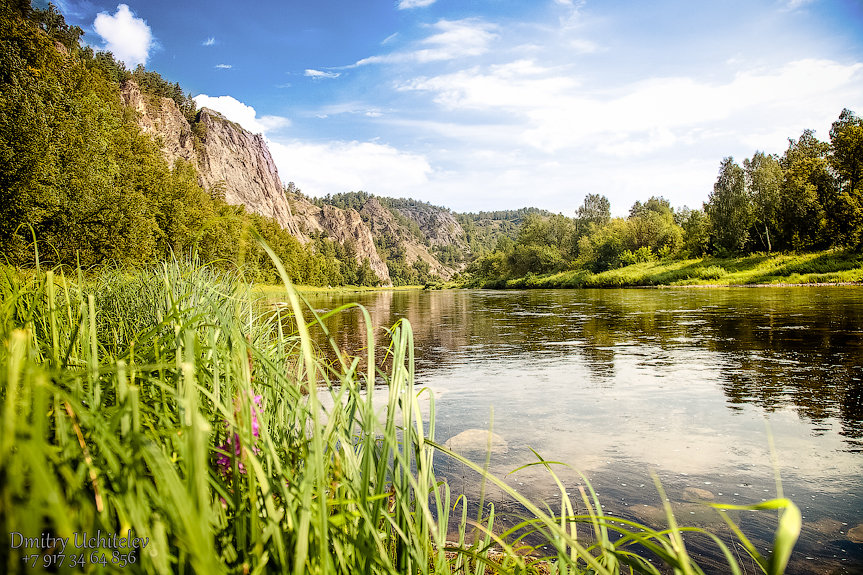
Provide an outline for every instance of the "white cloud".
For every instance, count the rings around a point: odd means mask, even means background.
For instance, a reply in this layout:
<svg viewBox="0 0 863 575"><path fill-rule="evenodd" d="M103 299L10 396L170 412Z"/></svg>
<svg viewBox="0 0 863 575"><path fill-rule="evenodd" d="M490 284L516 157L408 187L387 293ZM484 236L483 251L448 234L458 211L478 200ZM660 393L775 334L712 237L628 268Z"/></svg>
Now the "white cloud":
<svg viewBox="0 0 863 575"><path fill-rule="evenodd" d="M203 43L202 41L202 46L206 46L207 47L215 45L216 42L214 37L208 37Z"/></svg>
<svg viewBox="0 0 863 575"><path fill-rule="evenodd" d="M814 2L814 0L787 0L784 4L784 8L789 11L793 11L801 8L810 4Z"/></svg>
<svg viewBox="0 0 863 575"><path fill-rule="evenodd" d="M266 134L290 126L290 120L285 117L269 115L258 118L254 108L243 103L230 96L224 96L214 97L202 94L194 97L197 107L207 107L222 114L228 119L239 124L244 128L254 133Z"/></svg>
<svg viewBox="0 0 863 575"><path fill-rule="evenodd" d="M218 64L214 66L215 68L220 69L231 69L233 65L229 64L225 64L221 63L223 64Z"/></svg>
<svg viewBox="0 0 863 575"><path fill-rule="evenodd" d="M287 142L269 141L269 148L283 180L295 182L303 192L315 196L362 190L379 195L398 197L410 195L417 187L425 185L432 170L427 160L421 155L403 152L391 146L372 142L345 142L309 143L297 141Z"/></svg>
<svg viewBox="0 0 863 575"><path fill-rule="evenodd" d="M400 0L397 8L401 10L406 9L410 9L429 6L435 3L437 0Z"/></svg>
<svg viewBox="0 0 863 575"><path fill-rule="evenodd" d="M568 43L570 49L577 54L592 54L600 51L600 46L595 42L581 38L570 39Z"/></svg>
<svg viewBox="0 0 863 575"><path fill-rule="evenodd" d="M306 69L304 74L306 77L310 77L318 79L329 79L338 78L341 74L337 72L330 72L312 69Z"/></svg>
<svg viewBox="0 0 863 575"><path fill-rule="evenodd" d="M113 16L104 12L97 15L93 25L96 32L105 42L103 49L112 52L117 60L124 62L129 67L133 67L139 64L146 64L153 41L151 30L144 20L134 16L126 4L119 4L116 12Z"/></svg>
<svg viewBox="0 0 863 575"><path fill-rule="evenodd" d="M659 194L671 199L673 205L699 207L711 191L721 157L732 155L739 161L757 150L782 154L790 137L798 137L803 129L812 127L820 138L827 139L830 124L844 107L863 110L863 63L805 59L767 68L735 63L738 71L724 77L669 76L647 78L616 85L577 75L572 66L554 67L529 58L497 65L479 66L440 75L419 77L397 84L398 90L428 95L439 107L414 120L390 113L381 122L434 143L427 156L434 169L427 184L416 187L410 195L461 210L488 209L488 205L511 209L526 204L571 213L586 193L602 193L611 199L615 214L625 214L632 202Z"/></svg>
<svg viewBox="0 0 863 575"><path fill-rule="evenodd" d="M846 64L822 60L800 60L775 69L743 70L724 83L710 82L688 77L651 78L608 90L584 87L579 79L563 70L539 66L528 59L484 69L474 68L440 76L415 79L400 86L401 90L430 92L437 103L450 110L495 111L521 126L521 142L549 152L580 146L588 146L613 155L646 153L673 145L678 139L707 137L717 127L743 134L753 131L746 124L756 122L766 131L772 123L785 128L790 117L799 122L820 122L820 118L833 116L850 103L857 101L863 88L863 64Z"/></svg>
<svg viewBox="0 0 863 575"><path fill-rule="evenodd" d="M424 63L451 60L466 57L473 57L485 54L489 51L493 41L498 38L497 26L475 18L469 18L460 20L441 20L430 26L436 32L421 40L415 50L373 56L359 60L354 66L385 63L417 62Z"/></svg>

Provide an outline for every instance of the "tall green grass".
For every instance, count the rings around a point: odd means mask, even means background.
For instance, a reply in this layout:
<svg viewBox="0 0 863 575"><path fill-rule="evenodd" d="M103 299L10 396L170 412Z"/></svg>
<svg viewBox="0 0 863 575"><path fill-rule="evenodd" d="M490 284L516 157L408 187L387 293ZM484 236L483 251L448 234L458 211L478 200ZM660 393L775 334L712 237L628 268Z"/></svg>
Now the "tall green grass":
<svg viewBox="0 0 863 575"><path fill-rule="evenodd" d="M28 272L5 267L0 274L0 524L7 540L0 547L0 571L30 573L53 565L61 572L111 572L119 569L113 547L96 550L106 565L70 566L70 556L84 552L89 563L92 551L67 547L63 566L54 551L11 548L11 535L75 537L75 533L128 533L150 541L122 571L138 573L534 573L703 573L684 546L684 534L698 533L714 542L732 574L742 572L729 545L743 546L765 573L782 573L799 532L801 515L792 502L781 498L748 509L783 509L771 556L762 557L736 524L727 519L737 538L733 544L697 529L678 526L667 505L668 528L656 529L606 515L587 482L580 501L572 501L554 472L554 463L538 458L561 488L560 512L541 507L477 465L436 442L434 399L424 420L415 383L412 331L406 320L394 325L385 343L377 344L368 311L350 304L321 317L305 304L281 270L290 306L275 309L259 305L241 279L198 265L173 262L145 271L108 270L91 279L57 270ZM434 475L433 458L437 452L454 458L481 474L526 509L522 523L506 530L495 524L494 508L469 520L467 501ZM325 354L313 344L311 330L321 330L327 340L326 316L337 313L362 313L368 341L365 358L346 356L335 345ZM554 552L540 558L527 540L548 543ZM40 553L32 568L21 557ZM386 395L383 416L374 397ZM385 354L389 372L376 368Z"/></svg>

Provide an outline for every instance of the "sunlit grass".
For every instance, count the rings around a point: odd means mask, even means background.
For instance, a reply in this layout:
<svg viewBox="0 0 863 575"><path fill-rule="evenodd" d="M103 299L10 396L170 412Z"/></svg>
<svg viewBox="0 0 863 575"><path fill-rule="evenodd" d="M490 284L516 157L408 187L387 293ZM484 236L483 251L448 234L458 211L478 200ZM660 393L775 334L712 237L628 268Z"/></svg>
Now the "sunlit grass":
<svg viewBox="0 0 863 575"><path fill-rule="evenodd" d="M363 360L343 354L333 343L328 359L313 345L310 330L326 330L326 316L319 318L282 274L285 306L262 306L250 285L201 265L172 263L135 273L108 273L86 280L76 271L69 277L59 269L29 273L2 267L0 317L0 519L5 533L70 537L82 532L127 533L150 541L123 570L140 573L657 573L703 573L685 547L683 533L712 541L731 573L741 573L730 545L748 551L766 573L782 573L800 529L799 510L782 497L749 509L784 509L771 556L763 558L733 521L736 542L725 542L703 530L678 525L666 504L667 527L657 529L606 515L585 477L580 500L571 500L554 471L556 463L537 458L560 488L559 512L539 506L495 476L435 441L435 400L429 392L427 411L418 402L427 391L416 389L411 325L403 320L390 329L386 341L377 343L368 312L352 303L326 314L359 313L365 318L367 344ZM519 525L504 529L495 524L494 505L468 519L468 502L434 474L434 453L443 453L474 470L527 511ZM3 546L2 567L7 572L30 572L21 560L25 550ZM540 553L527 540L546 543L552 551ZM59 558L42 554L40 568ZM373 398L386 397L382 416ZM114 549L101 549L107 559L109 572ZM376 368L387 355L387 374ZM66 565L59 571L81 572Z"/></svg>
<svg viewBox="0 0 863 575"><path fill-rule="evenodd" d="M737 258L724 258L708 257L696 259L644 262L595 274L582 269L539 276L531 276L495 283L487 287L528 288L566 288L723 285L818 284L856 283L863 281L863 255L836 251L827 251L807 254L763 254Z"/></svg>
<svg viewBox="0 0 863 575"><path fill-rule="evenodd" d="M362 286L309 286L295 285L294 290L301 294L330 293L361 293L387 291L416 291L425 288L421 285L403 286L386 286L382 287ZM255 284L253 287L253 294L271 301L281 298L287 298L287 290L283 284Z"/></svg>

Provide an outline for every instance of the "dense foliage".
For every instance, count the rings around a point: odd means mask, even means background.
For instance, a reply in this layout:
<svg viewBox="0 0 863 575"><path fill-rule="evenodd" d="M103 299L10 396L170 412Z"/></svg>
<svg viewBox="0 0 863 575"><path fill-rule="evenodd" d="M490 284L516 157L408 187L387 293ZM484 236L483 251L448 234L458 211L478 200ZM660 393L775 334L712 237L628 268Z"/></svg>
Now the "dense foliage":
<svg viewBox="0 0 863 575"><path fill-rule="evenodd" d="M525 217L532 214L537 215L550 216L551 212L531 207L515 210L480 211L476 213L453 214L456 219L465 231L466 238L472 254L476 256L484 255L498 247L498 242L506 238L514 241L518 234L518 229Z"/></svg>
<svg viewBox="0 0 863 575"><path fill-rule="evenodd" d="M675 209L662 196L635 203L626 218L610 218L610 203L604 196L589 194L574 216L529 214L522 221L513 240L501 239L493 251L476 260L469 269L478 283L571 270L599 273L637 263L674 260L712 255L723 257L765 252L810 251L838 248L860 253L863 241L863 120L846 108L832 125L829 142L819 141L809 129L798 139L789 139L789 147L781 157L759 151L743 161L742 167L730 157L723 159L713 191L702 209Z"/></svg>
<svg viewBox="0 0 863 575"><path fill-rule="evenodd" d="M79 46L80 29L68 26L56 9L34 10L26 3L16 7L3 2L0 12L0 247L9 262L21 264L33 263L33 239L38 241L44 261L89 267L110 262L145 264L192 251L224 268L238 266L254 281L273 281L276 276L273 266L249 231L256 228L283 259L293 281L313 285L360 283L374 285L380 282L367 265L359 264L349 248L320 239L305 246L272 221L225 203L217 194L209 195L200 187L194 166L181 160L169 167L151 137L139 130L132 112L120 104L119 83L133 78L148 97L172 97L188 118L194 120L195 102L176 85L141 67L130 72L110 54Z"/></svg>

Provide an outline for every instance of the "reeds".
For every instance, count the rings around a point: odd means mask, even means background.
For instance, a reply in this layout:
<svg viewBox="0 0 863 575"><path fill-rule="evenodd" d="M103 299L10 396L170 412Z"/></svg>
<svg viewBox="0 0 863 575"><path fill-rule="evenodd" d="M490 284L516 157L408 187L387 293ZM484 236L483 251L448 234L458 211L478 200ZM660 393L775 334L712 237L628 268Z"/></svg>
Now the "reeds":
<svg viewBox="0 0 863 575"><path fill-rule="evenodd" d="M799 531L799 512L792 502L780 498L750 509L784 509L771 557L764 559L729 518L738 542L731 544L696 529L678 526L667 505L668 528L658 530L606 515L586 479L581 501L571 501L549 462L537 457L561 488L560 512L542 508L481 467L436 443L434 399L430 393L424 418L415 384L412 330L406 320L394 325L384 346L377 346L369 314L360 306L348 305L329 313L363 313L368 343L364 359L344 355L334 344L326 355L313 344L310 329L326 330L326 321L306 305L282 272L290 306L275 309L259 306L241 280L199 265L173 262L138 272L113 270L86 281L77 269L72 280L60 270L32 273L4 267L0 276L0 414L0 521L9 540L0 545L0 569L13 573L55 568L62 572L82 572L81 557L84 571L118 571L148 573L532 573L703 573L686 551L682 534L698 532L713 540L732 574L741 572L728 545L741 545L767 573L781 573ZM433 458L436 451L460 460L521 505L527 514L521 523L503 531L496 526L493 506L476 520L468 519L467 502L434 475ZM147 544L136 549L107 542L93 549L74 546L84 532L125 536L130 531ZM13 547L12 534L70 538L65 550ZM554 552L540 558L526 540L543 540ZM387 395L382 416L373 397ZM388 374L378 370L382 354L387 355Z"/></svg>

